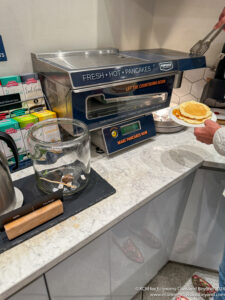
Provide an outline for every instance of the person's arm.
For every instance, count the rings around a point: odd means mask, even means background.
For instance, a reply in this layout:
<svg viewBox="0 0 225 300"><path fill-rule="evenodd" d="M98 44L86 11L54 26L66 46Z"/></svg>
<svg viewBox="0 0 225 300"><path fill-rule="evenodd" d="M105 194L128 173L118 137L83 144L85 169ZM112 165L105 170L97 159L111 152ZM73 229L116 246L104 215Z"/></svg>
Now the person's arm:
<svg viewBox="0 0 225 300"><path fill-rule="evenodd" d="M221 128L217 130L214 135L213 140L214 147L218 153L225 156L225 128Z"/></svg>
<svg viewBox="0 0 225 300"><path fill-rule="evenodd" d="M215 26L213 27L216 29L220 28L224 23L225 25L225 6L221 13L219 17L219 19Z"/></svg>
<svg viewBox="0 0 225 300"><path fill-rule="evenodd" d="M205 127L201 127L195 128L194 133L196 137L197 140L203 143L208 144L213 144L216 151L220 154L225 156L225 128L221 128L221 126L217 123L210 120L206 120L208 121L205 121Z"/></svg>

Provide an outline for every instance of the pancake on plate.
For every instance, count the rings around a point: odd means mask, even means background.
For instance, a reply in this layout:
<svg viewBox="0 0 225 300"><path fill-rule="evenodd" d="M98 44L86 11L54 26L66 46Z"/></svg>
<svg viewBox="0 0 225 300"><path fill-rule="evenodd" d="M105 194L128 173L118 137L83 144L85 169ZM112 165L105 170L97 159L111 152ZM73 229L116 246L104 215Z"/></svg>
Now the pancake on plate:
<svg viewBox="0 0 225 300"><path fill-rule="evenodd" d="M204 123L205 120L210 119L211 119L212 113L209 107L204 104L193 101L190 101L183 103L177 108L173 109L172 113L179 119L180 119L187 123L192 124L200 124Z"/></svg>
<svg viewBox="0 0 225 300"><path fill-rule="evenodd" d="M202 103L201 103L194 101L190 101L180 104L179 108L182 115L183 116L193 119L202 119L207 118L212 115L212 113L209 107Z"/></svg>

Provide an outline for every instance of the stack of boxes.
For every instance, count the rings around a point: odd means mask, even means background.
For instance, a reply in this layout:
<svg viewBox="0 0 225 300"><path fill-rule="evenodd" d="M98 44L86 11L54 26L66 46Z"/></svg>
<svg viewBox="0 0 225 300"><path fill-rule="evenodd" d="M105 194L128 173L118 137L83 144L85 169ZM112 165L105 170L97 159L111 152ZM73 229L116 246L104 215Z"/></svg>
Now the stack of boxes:
<svg viewBox="0 0 225 300"><path fill-rule="evenodd" d="M56 113L53 112L46 109L45 101L43 97L43 93L41 87L37 74L32 73L19 76L1 77L0 80L0 130L11 135L17 146L19 154L19 160L22 161L27 160L29 156L29 151L27 141L27 134L30 127L40 121L52 118L56 118ZM11 151L3 141L0 141L0 151L2 151L8 159L9 165L13 165L15 163L13 155Z"/></svg>
<svg viewBox="0 0 225 300"><path fill-rule="evenodd" d="M21 101L25 100L25 96L23 86L21 82L21 80L20 76L10 76L8 77L1 77L0 80L3 90L3 94L6 95L16 94L19 93Z"/></svg>
<svg viewBox="0 0 225 300"><path fill-rule="evenodd" d="M5 132L11 135L15 142L17 146L19 154L19 160L22 161L27 160L29 156L29 148L27 142L27 136L29 128L33 126L36 123L42 120L46 119L56 118L56 113L48 110L22 116L18 116L13 118L5 119L0 121L0 131ZM10 165L14 164L14 160L12 152L4 142L0 141L0 150L4 153L7 158ZM43 117L44 114L44 119Z"/></svg>
<svg viewBox="0 0 225 300"><path fill-rule="evenodd" d="M4 106L2 104L6 103L8 98L8 103L11 102L17 103L17 108L23 107L27 112L32 111L46 109L45 103L41 86L39 79L37 74L31 73L32 74L27 74L19 76L0 77L0 96L5 95L2 101L0 97L0 114L4 110ZM16 95L14 100L6 97L10 95Z"/></svg>
<svg viewBox="0 0 225 300"><path fill-rule="evenodd" d="M43 96L43 94L40 82L38 78L38 75L33 73L34 74L29 74L21 75L21 81L22 83L25 96L25 100L23 107L27 107L30 112L34 112L38 110L46 109L45 102Z"/></svg>

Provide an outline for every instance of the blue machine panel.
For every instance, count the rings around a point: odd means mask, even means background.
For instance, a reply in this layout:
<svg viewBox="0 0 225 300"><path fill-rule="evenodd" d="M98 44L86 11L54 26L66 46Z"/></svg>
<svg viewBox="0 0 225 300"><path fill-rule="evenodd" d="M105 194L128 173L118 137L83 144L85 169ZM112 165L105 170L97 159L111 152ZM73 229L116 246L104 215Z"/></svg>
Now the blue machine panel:
<svg viewBox="0 0 225 300"><path fill-rule="evenodd" d="M144 64L132 66L120 66L112 68L85 71L75 72L70 74L74 87L82 87L99 84L105 84L118 81L124 80L128 80L152 75L161 74L170 71L175 71L178 69L178 65L177 61L171 62L173 61L167 61L165 62Z"/></svg>
<svg viewBox="0 0 225 300"><path fill-rule="evenodd" d="M5 50L3 43L3 41L1 35L0 36L0 61L7 61L7 58Z"/></svg>
<svg viewBox="0 0 225 300"><path fill-rule="evenodd" d="M109 154L116 152L123 149L140 142L150 138L156 134L154 122L152 114L151 115L143 116L135 119L129 120L121 124L102 129L104 138L108 153Z"/></svg>
<svg viewBox="0 0 225 300"><path fill-rule="evenodd" d="M181 52L167 49L150 49L148 50L135 50L125 51L119 52L124 56L136 58L147 62L142 64L131 65L123 66L125 65L120 65L113 67L108 66L104 68L91 69L87 71L85 70L75 70L70 73L72 83L74 88L85 87L95 85L105 84L123 80L128 80L142 77L147 76L152 76L162 74L168 72L174 72L181 71L198 68L202 68L206 66L205 56L192 56L188 53Z"/></svg>
<svg viewBox="0 0 225 300"><path fill-rule="evenodd" d="M173 70L182 71L189 70L197 68L202 68L206 67L206 61L204 56L192 56L188 53L173 50L167 49L147 49L145 50L135 50L125 51L121 52L122 54L131 56L136 58L145 59L149 61L149 63L158 63L159 65L166 66L166 64L169 68L169 63L171 63L175 66ZM161 71L170 71L168 68L168 70L160 68Z"/></svg>
<svg viewBox="0 0 225 300"><path fill-rule="evenodd" d="M114 86L107 88L103 88L95 90L76 93L72 91L73 118L81 120L88 126L89 130L93 130L98 128L107 126L114 123L121 122L124 120L134 118L141 115L148 114L153 111L164 108L169 106L172 90L173 89L174 75L173 75L160 78L138 81L128 84L122 84L114 87ZM93 98L97 95L101 95L103 102L96 100L95 107L97 107L97 112L95 116L93 113L91 117L89 106L87 102L93 97ZM132 109L128 109L129 103L121 102L125 97L138 97L143 105L138 105L138 100ZM148 100L148 95L156 94L160 94L163 93L167 93L167 98L163 101L155 101ZM118 106L116 102L107 104L107 99L119 98ZM120 110L120 103L127 109ZM147 102L143 101L144 98Z"/></svg>

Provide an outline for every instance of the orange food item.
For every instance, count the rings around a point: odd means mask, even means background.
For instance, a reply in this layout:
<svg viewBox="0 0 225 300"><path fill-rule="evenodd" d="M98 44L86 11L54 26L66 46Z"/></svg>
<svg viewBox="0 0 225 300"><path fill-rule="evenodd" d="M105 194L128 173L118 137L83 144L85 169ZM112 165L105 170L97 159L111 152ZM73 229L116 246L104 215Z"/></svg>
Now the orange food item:
<svg viewBox="0 0 225 300"><path fill-rule="evenodd" d="M207 118L212 115L210 108L206 105L205 104L194 101L186 101L188 102L181 103L179 107L179 109L183 117L184 116L193 119L203 119Z"/></svg>
<svg viewBox="0 0 225 300"><path fill-rule="evenodd" d="M179 109L175 109L172 111L173 115L175 115L178 119L180 115L181 116L180 110Z"/></svg>
<svg viewBox="0 0 225 300"><path fill-rule="evenodd" d="M204 121L212 117L210 116L209 116L205 118L200 119L190 118L186 116L182 115L182 114L179 108L174 108L172 112L175 117L181 120L182 120L187 123L192 124L199 124L204 123Z"/></svg>

